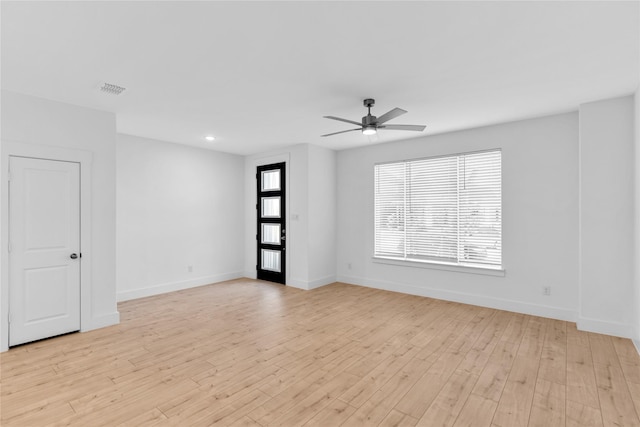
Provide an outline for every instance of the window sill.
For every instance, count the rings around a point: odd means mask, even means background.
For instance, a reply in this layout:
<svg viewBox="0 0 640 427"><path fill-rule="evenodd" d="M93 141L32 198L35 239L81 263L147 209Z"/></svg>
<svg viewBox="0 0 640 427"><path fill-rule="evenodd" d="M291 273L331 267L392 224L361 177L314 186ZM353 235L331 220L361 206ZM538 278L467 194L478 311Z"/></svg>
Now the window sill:
<svg viewBox="0 0 640 427"><path fill-rule="evenodd" d="M372 260L375 263L408 267L433 269L458 272L493 276L504 277L506 274L506 269L499 267L479 266L463 266L456 264L444 262L430 261L410 261L393 258L377 257L373 257Z"/></svg>

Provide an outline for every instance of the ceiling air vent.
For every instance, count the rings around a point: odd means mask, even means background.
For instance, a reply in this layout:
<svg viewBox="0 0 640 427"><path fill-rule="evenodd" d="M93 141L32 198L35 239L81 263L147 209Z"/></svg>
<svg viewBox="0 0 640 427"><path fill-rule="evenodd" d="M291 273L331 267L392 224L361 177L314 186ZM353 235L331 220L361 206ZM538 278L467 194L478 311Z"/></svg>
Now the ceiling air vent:
<svg viewBox="0 0 640 427"><path fill-rule="evenodd" d="M113 84L105 82L101 84L100 83L99 90L102 92L113 95L120 95L127 89L124 87Z"/></svg>

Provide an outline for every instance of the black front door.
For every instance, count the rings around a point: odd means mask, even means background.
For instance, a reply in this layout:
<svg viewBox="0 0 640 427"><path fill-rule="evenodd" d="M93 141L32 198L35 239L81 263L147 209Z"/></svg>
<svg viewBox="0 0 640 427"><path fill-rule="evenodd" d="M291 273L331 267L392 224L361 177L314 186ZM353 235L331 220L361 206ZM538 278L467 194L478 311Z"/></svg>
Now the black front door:
<svg viewBox="0 0 640 427"><path fill-rule="evenodd" d="M257 183L257 231L256 235L257 241L257 278L274 282L285 284L286 235L285 224L286 215L285 208L285 162L257 167L256 177Z"/></svg>

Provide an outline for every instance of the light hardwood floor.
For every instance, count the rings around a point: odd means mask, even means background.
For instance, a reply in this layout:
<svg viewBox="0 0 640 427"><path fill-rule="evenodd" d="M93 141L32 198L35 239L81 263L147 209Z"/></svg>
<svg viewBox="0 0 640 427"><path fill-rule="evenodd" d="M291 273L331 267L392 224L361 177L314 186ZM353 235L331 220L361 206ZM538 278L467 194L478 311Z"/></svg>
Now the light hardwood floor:
<svg viewBox="0 0 640 427"><path fill-rule="evenodd" d="M640 426L640 358L629 340L578 331L572 323L336 283L309 292L264 282L237 280L118 304L122 324L86 333L72 334L15 348L1 355L1 422L3 426L74 425L78 426L155 425L181 426L218 425L353 426Z"/></svg>

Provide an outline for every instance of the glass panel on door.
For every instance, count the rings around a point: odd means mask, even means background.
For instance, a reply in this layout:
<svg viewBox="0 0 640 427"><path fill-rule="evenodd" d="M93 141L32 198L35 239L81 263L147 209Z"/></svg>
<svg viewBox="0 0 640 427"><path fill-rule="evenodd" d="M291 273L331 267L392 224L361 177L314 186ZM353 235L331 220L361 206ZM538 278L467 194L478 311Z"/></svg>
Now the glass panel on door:
<svg viewBox="0 0 640 427"><path fill-rule="evenodd" d="M262 211L261 216L264 218L280 218L280 197L266 197L262 199Z"/></svg>
<svg viewBox="0 0 640 427"><path fill-rule="evenodd" d="M263 171L261 174L262 180L261 187L262 191L269 191L280 190L280 170L271 170L269 171Z"/></svg>
<svg viewBox="0 0 640 427"><path fill-rule="evenodd" d="M280 233L281 228L280 224L268 224L264 223L266 224L262 224L262 236L261 241L262 243L273 244L279 245L281 240Z"/></svg>
<svg viewBox="0 0 640 427"><path fill-rule="evenodd" d="M262 264L262 269L277 272L281 272L281 264L280 260L281 255L280 251L269 250L263 249L262 252L262 259L261 266Z"/></svg>

